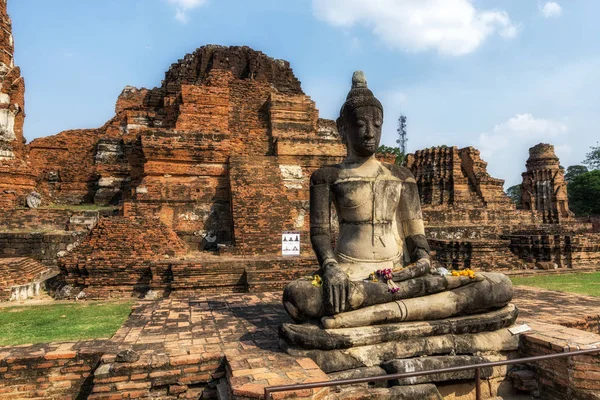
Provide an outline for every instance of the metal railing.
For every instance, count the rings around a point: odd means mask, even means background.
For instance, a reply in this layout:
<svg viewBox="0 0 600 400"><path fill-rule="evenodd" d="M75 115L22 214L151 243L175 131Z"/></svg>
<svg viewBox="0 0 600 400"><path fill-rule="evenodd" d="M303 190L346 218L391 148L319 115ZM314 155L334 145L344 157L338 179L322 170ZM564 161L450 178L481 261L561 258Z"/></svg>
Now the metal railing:
<svg viewBox="0 0 600 400"><path fill-rule="evenodd" d="M414 377L443 373L470 370L475 369L475 379L476 399L481 400L481 390L480 386L481 376L481 368L519 364L544 360L596 353L600 352L600 348L590 349L536 356L493 362L489 362L464 366L451 367L417 372L390 374L380 376L317 382L301 384L273 386L265 387L264 392L264 396L265 400L272 400L272 393L290 391L337 386L361 383L375 382Z"/></svg>

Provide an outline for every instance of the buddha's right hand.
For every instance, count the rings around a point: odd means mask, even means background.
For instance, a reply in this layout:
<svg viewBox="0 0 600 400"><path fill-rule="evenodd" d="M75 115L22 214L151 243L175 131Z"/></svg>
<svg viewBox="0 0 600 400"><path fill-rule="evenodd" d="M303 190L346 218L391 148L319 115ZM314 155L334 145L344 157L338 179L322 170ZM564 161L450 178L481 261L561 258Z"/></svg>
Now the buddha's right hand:
<svg viewBox="0 0 600 400"><path fill-rule="evenodd" d="M344 311L346 307L346 302L349 289L349 279L347 274L335 263L331 263L324 266L323 282L324 296L324 302L326 313L330 315L337 314Z"/></svg>
<svg viewBox="0 0 600 400"><path fill-rule="evenodd" d="M429 259L423 258L414 263L410 265L399 271L393 272L393 276L392 280L395 282L402 282L407 280L416 278L421 277L427 275L431 273L431 263Z"/></svg>

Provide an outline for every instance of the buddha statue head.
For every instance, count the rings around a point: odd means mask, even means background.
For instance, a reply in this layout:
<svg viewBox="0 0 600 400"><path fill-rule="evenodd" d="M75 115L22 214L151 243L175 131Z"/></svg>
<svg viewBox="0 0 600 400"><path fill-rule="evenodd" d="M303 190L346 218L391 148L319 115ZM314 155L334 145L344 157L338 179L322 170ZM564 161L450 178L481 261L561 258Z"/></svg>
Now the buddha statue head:
<svg viewBox="0 0 600 400"><path fill-rule="evenodd" d="M346 101L342 106L340 112L340 116L337 120L337 125L339 133L348 150L348 156L354 155L360 157L371 157L378 149L381 136L381 129L383 121L383 108L379 100L376 98L368 87L366 79L362 71L357 71L353 73L352 83L352 87L347 96Z"/></svg>

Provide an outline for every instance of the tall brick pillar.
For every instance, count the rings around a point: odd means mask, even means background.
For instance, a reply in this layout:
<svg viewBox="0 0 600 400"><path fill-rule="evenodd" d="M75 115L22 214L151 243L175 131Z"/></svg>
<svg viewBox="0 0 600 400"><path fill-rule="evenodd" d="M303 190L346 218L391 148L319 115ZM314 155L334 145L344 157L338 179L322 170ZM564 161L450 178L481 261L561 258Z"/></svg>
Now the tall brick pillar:
<svg viewBox="0 0 600 400"><path fill-rule="evenodd" d="M563 220L571 218L573 214L569 209L566 183L564 177L564 171L560 166L559 158L556 156L553 145L541 143L529 149L529 158L526 163L526 171L522 175L523 179L522 186L521 203L523 209L537 211L542 214L544 223L559 223Z"/></svg>
<svg viewBox="0 0 600 400"><path fill-rule="evenodd" d="M14 42L12 34L12 22L7 13L7 0L0 0L0 149L0 209L6 209L25 204L25 197L33 190L35 183L33 174L26 161L26 153L23 132L23 127L25 115L24 110L24 99L25 85L20 73L20 69L14 65Z"/></svg>

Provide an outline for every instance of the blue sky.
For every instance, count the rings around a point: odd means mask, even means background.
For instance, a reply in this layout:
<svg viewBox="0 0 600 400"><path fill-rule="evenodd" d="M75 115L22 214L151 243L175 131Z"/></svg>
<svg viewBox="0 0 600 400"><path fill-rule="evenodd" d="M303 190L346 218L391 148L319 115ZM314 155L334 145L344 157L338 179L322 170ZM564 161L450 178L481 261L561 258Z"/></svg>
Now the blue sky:
<svg viewBox="0 0 600 400"><path fill-rule="evenodd" d="M542 141L554 144L564 166L579 164L599 138L600 110L600 24L596 23L600 8L598 0L541 1L533 0L100 0L7 0L15 41L15 63L21 67L26 84L26 113L25 136L29 141L68 129L98 127L113 116L116 99L125 86L158 87L168 66L203 44L248 45L273 57L289 60L306 93L315 100L323 118L335 118L349 88L352 71L364 69L372 91L383 101L385 112L383 144L395 145L396 120L401 112L408 117L409 151L436 145L474 146L480 150L492 176L507 180L505 187L519 182L530 147Z"/></svg>

